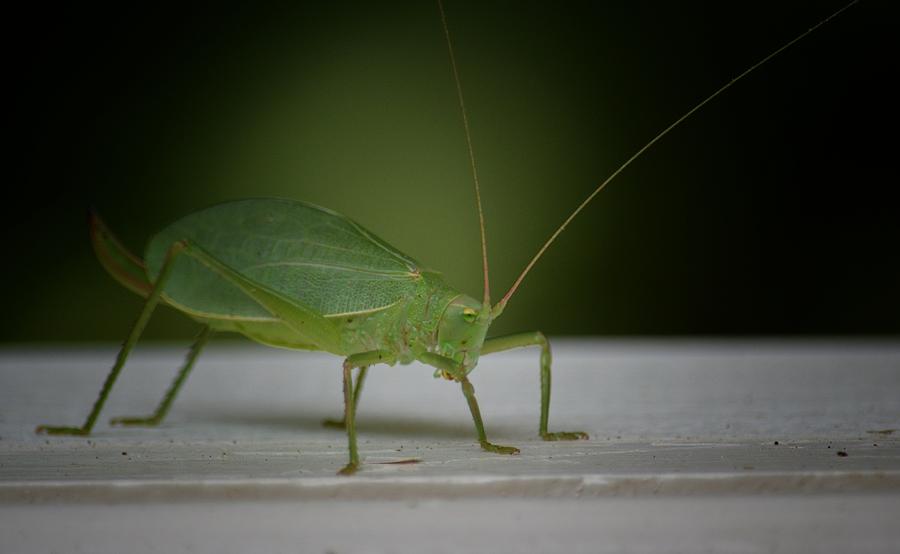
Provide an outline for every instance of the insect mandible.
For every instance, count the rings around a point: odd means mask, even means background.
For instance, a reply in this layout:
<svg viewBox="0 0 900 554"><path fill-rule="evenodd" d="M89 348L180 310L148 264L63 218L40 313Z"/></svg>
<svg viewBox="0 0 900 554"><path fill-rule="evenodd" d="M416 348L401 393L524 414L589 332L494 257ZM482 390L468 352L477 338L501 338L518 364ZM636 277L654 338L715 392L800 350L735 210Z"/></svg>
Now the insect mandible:
<svg viewBox="0 0 900 554"><path fill-rule="evenodd" d="M500 454L518 454L518 448L493 444L488 440L469 374L483 355L526 346L539 346L541 395L539 434L543 440L573 440L589 438L583 431L549 431L549 410L551 383L551 353L548 339L539 331L487 338L487 332L534 265L559 235L599 192L657 141L735 83L857 2L847 5L760 60L690 109L628 158L573 211L541 247L500 300L491 304L487 248L480 190L463 96L443 5L438 2L466 137L480 227L484 291L481 300L459 292L434 273L352 220L333 211L303 202L271 198L247 199L220 204L189 215L168 226L150 240L143 259L130 253L95 214L90 215L90 238L101 264L120 284L145 298L144 308L128 336L85 422L79 427L39 425L37 432L62 435L87 435L91 431L116 380L155 308L163 302L204 325L180 370L152 416L113 418L114 425L157 425L165 416L209 338L216 332L235 332L263 344L299 350L320 350L343 357L344 419L333 423L347 429L349 460L339 473L352 475L360 466L354 416L368 368L374 364L406 364L417 361L435 368L435 375L459 383L470 410L481 449Z"/></svg>

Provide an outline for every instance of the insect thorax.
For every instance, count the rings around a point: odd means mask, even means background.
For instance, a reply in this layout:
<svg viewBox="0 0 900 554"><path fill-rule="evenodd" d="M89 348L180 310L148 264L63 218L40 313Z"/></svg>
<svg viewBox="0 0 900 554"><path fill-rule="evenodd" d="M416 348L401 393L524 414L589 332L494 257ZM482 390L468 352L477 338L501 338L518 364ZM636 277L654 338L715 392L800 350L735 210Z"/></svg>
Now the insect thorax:
<svg viewBox="0 0 900 554"><path fill-rule="evenodd" d="M342 315L335 317L341 329L343 347L346 354L378 350L384 350L395 354L399 362L404 364L412 362L422 353L437 350L437 336L441 318L447 307L460 293L447 285L437 273L422 271L412 293L386 308L376 311Z"/></svg>

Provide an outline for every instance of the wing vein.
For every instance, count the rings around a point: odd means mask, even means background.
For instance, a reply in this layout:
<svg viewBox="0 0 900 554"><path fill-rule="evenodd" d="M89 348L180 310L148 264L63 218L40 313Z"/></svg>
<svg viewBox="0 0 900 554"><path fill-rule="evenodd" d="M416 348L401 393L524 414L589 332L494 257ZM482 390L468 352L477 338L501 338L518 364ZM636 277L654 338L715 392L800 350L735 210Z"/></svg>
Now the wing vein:
<svg viewBox="0 0 900 554"><path fill-rule="evenodd" d="M321 269L334 270L360 274L384 277L395 279L402 277L404 280L417 277L417 273L394 271L382 271L315 262L283 261L281 262L271 262L252 265L244 268L243 271L246 271L271 267L307 267Z"/></svg>

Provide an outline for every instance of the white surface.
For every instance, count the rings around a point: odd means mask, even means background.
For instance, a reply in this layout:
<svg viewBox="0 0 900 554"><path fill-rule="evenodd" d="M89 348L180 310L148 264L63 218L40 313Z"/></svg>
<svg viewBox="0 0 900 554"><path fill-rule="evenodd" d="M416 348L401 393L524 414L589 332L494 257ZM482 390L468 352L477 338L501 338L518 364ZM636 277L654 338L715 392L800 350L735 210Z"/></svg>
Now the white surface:
<svg viewBox="0 0 900 554"><path fill-rule="evenodd" d="M401 501L252 502L102 505L0 507L0 552L80 552L96 554L131 552L183 552L350 553L354 552L433 553L475 552L494 553L544 552L577 553L774 553L837 552L844 553L897 552L900 548L896 527L897 497L883 495L806 497L661 497L570 499L480 499Z"/></svg>
<svg viewBox="0 0 900 554"><path fill-rule="evenodd" d="M900 342L659 341L555 341L551 430L585 430L590 441L545 443L536 439L539 408L538 351L531 349L485 357L472 376L491 441L521 447L522 455L511 457L480 452L466 405L457 385L432 378L430 369L417 365L372 369L359 408L359 437L364 466L357 478L339 478L333 474L347 459L343 432L320 427L320 419L341 414L339 359L328 356L272 350L244 344L213 343L202 358L164 425L157 429L110 428L108 417L150 412L167 386L184 354L183 348L142 347L125 369L91 438L35 436L36 424L81 424L115 355L115 348L7 348L0 353L0 552L35 551L137 551L243 551L251 544L264 544L265 551L417 551L430 539L437 551L800 551L897 551L900 546L900 435L875 432L900 428ZM398 465L384 463L412 458L421 463Z"/></svg>

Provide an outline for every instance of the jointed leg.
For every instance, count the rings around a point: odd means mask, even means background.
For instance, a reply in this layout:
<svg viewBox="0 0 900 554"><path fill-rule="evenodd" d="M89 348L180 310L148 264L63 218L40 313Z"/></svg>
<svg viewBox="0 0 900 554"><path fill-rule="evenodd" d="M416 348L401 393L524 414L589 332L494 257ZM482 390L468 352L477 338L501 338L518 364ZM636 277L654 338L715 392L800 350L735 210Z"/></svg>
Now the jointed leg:
<svg viewBox="0 0 900 554"><path fill-rule="evenodd" d="M289 327L324 349L336 348L340 342L340 332L332 322L308 307L286 299L278 294L256 284L244 276L230 268L202 249L186 240L181 240L174 243L167 252L163 265L143 310L120 351L116 362L106 379L92 410L82 427L39 426L35 431L57 434L85 435L90 432L127 358L142 332L158 302L172 271L173 263L178 255L185 254L195 259L236 286L249 297L256 301L274 316L280 319ZM175 389L181 384L176 382Z"/></svg>
<svg viewBox="0 0 900 554"><path fill-rule="evenodd" d="M473 418L478 436L479 443L484 450L501 454L519 454L519 448L491 444L487 439L479 407L474 392L474 388L463 370L451 359L432 353L425 353L419 359L423 362L443 371L448 377L460 382L464 396L465 396Z"/></svg>
<svg viewBox="0 0 900 554"><path fill-rule="evenodd" d="M152 415L143 417L118 417L110 419L110 424L130 426L154 426L159 424L165 417L182 385L186 380L196 361L213 332L209 326L204 326L197 337L188 354L185 363L174 380L163 398Z"/></svg>
<svg viewBox="0 0 900 554"><path fill-rule="evenodd" d="M464 376L460 379L461 387L469 406L477 431L479 442L483 450L503 454L519 454L519 449L514 447L497 445L490 443L487 439L483 423L477 401L474 394L474 388L468 378Z"/></svg>
<svg viewBox="0 0 900 554"><path fill-rule="evenodd" d="M352 369L366 367L376 363L394 364L395 358L390 354L383 351L372 351L354 354L346 358L343 364L343 386L345 410L344 417L345 426L348 435L349 453L349 462L338 474L350 475L356 472L359 466L359 459L357 445L355 425L355 416L356 402L355 395L358 387L353 387ZM365 376L361 370L360 375Z"/></svg>
<svg viewBox="0 0 900 554"><path fill-rule="evenodd" d="M360 397L364 382L368 372L369 366L361 366L358 371L353 393L354 405L354 413L357 411ZM343 429L346 427L344 418L340 419L341 420L329 419L323 420L322 424L327 427L333 427Z"/></svg>
<svg viewBox="0 0 900 554"><path fill-rule="evenodd" d="M58 435L88 435L93 427L100 412L109 394L131 351L142 333L160 298L163 289L170 275L175 257L185 249L185 242L177 242L168 251L161 271L140 315L132 328L130 333L119 353L116 361L105 381L91 411L83 425L79 427L49 426L41 425L36 428L36 432Z"/></svg>
<svg viewBox="0 0 900 554"><path fill-rule="evenodd" d="M588 435L583 432L548 432L549 409L551 386L551 365L552 357L549 342L540 331L523 333L488 339L484 342L481 352L482 355L526 346L541 346L540 366L541 386L541 408L539 428L539 433L544 441L588 439Z"/></svg>

